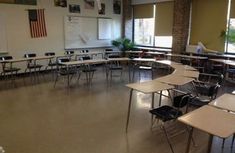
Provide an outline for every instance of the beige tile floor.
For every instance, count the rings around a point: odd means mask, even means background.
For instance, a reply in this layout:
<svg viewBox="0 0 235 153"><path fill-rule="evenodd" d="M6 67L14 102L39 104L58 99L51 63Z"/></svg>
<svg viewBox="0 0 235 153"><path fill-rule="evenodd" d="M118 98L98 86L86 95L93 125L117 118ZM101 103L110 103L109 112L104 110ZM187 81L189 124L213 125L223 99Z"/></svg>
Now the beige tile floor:
<svg viewBox="0 0 235 153"><path fill-rule="evenodd" d="M23 85L22 79L17 79L18 88L9 87L8 83L0 82L0 146L4 147L6 153L171 153L170 149L164 136L161 130L157 127L150 131L150 116L149 112L151 96L134 92L129 132L125 134L125 127L129 93L129 89L124 86L128 81L126 72L121 79L117 77L113 79L112 84L107 85L104 74L101 68L95 75L92 86L90 88L85 84L84 75L78 85L74 85L69 89L66 88L66 82L60 79L55 89L49 75L45 76L46 80L42 80L41 83L32 83L28 80L26 85ZM196 131L194 136L198 147L191 147L192 153L205 153L208 137L206 133ZM184 153L185 148L187 141L187 132L172 138L170 138L176 153ZM212 153L221 153L221 140L215 137ZM168 126L169 131L182 129L184 125L180 125L171 123ZM230 145L231 138L226 141L224 153L231 153ZM149 79L151 75L143 74L141 79ZM165 103L169 100L163 99ZM158 98L156 95L156 102Z"/></svg>

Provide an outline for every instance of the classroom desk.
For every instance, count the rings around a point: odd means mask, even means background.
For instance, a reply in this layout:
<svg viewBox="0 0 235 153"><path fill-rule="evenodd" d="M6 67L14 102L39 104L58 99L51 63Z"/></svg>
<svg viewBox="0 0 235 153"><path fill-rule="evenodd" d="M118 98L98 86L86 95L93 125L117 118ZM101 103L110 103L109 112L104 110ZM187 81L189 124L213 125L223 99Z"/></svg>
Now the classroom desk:
<svg viewBox="0 0 235 153"><path fill-rule="evenodd" d="M234 133L235 133L235 115L227 112L223 111L220 109L207 105L202 107L184 115L178 118L179 121L184 123L185 124L191 126L190 133L189 132L188 142L185 153L189 153L190 149L191 140L194 128L198 129L207 133L210 134L209 142L208 147L207 153L210 153L211 149L212 142L213 136L217 136L221 138L226 138L230 136Z"/></svg>
<svg viewBox="0 0 235 153"><path fill-rule="evenodd" d="M155 55L165 55L165 53L159 52L147 51L149 52L145 52L146 54Z"/></svg>
<svg viewBox="0 0 235 153"><path fill-rule="evenodd" d="M192 82L194 79L195 78L186 77L178 75L171 74L171 75L164 76L156 79L154 79L160 82L165 83L176 86L176 87L179 86Z"/></svg>
<svg viewBox="0 0 235 153"><path fill-rule="evenodd" d="M217 98L208 104L210 105L218 108L223 109L230 111L235 112L235 96L234 94L230 94L226 93L227 94L224 94L221 96Z"/></svg>
<svg viewBox="0 0 235 153"><path fill-rule="evenodd" d="M154 108L154 94L160 92L159 105L161 105L161 103L162 91L167 90L173 89L175 87L173 86L159 82L155 80L151 81L148 81L140 83L134 83L125 85L129 88L130 88L130 94L128 108L127 118L126 127L126 131L127 133L129 122L130 113L131 107L132 98L133 90L134 90L147 94L152 94L152 101L151 108Z"/></svg>
<svg viewBox="0 0 235 153"><path fill-rule="evenodd" d="M169 48L170 49L166 48L158 48L144 47L136 47L136 48L145 50L158 51L166 52L170 52L173 50Z"/></svg>
<svg viewBox="0 0 235 153"><path fill-rule="evenodd" d="M99 53L102 57L103 59L104 57L104 52L96 52L98 51L94 52L93 50L93 52L79 53L75 53L75 57L76 56L75 58L79 57L84 56L90 56L99 55Z"/></svg>
<svg viewBox="0 0 235 153"><path fill-rule="evenodd" d="M193 71L182 69L184 70L177 69L177 70L172 73L172 74L186 77L193 78L198 78L200 73L197 71Z"/></svg>
<svg viewBox="0 0 235 153"><path fill-rule="evenodd" d="M186 58L193 59L204 60L208 59L208 57L198 56L187 55L179 54L164 54L167 56L177 57Z"/></svg>

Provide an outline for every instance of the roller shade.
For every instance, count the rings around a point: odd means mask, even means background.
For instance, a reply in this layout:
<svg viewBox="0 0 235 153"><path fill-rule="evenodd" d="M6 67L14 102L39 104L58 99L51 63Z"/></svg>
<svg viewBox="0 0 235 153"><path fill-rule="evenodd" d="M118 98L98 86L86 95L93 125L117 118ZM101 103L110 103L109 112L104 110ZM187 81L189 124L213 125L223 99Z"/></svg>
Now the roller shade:
<svg viewBox="0 0 235 153"><path fill-rule="evenodd" d="M158 36L172 36L173 20L174 2L160 2L162 3L157 3L156 6L155 30L155 35Z"/></svg>
<svg viewBox="0 0 235 153"><path fill-rule="evenodd" d="M154 6L153 4L143 4L141 5L136 5L132 6L134 7L134 17L135 19L148 18L153 18L153 14Z"/></svg>
<svg viewBox="0 0 235 153"><path fill-rule="evenodd" d="M226 30L227 17L228 1L229 0L193 0L192 3L192 12L191 31L190 44L197 44L199 41L203 43L209 49L220 51L224 51L224 39L220 36L221 32Z"/></svg>
<svg viewBox="0 0 235 153"><path fill-rule="evenodd" d="M230 14L230 18L235 18L235 0L231 0L231 7Z"/></svg>

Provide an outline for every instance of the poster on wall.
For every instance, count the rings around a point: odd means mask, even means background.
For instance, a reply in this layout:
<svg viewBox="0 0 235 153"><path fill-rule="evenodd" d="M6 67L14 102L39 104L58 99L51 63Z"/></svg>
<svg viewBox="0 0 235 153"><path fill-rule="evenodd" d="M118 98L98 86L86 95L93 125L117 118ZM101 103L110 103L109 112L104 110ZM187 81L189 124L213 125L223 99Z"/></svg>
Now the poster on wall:
<svg viewBox="0 0 235 153"><path fill-rule="evenodd" d="M85 5L85 9L94 9L95 2L93 1L95 0L84 0Z"/></svg>
<svg viewBox="0 0 235 153"><path fill-rule="evenodd" d="M54 0L54 5L57 7L67 7L67 0Z"/></svg>
<svg viewBox="0 0 235 153"><path fill-rule="evenodd" d="M80 5L73 4L69 4L69 12L72 13L81 13L80 6Z"/></svg>
<svg viewBox="0 0 235 153"><path fill-rule="evenodd" d="M119 0L114 0L113 3L113 10L114 14L121 14L121 1Z"/></svg>
<svg viewBox="0 0 235 153"><path fill-rule="evenodd" d="M105 15L105 4L103 3L101 3L101 9L97 12L101 15Z"/></svg>
<svg viewBox="0 0 235 153"><path fill-rule="evenodd" d="M17 4L28 5L37 5L37 0L0 0L0 3Z"/></svg>

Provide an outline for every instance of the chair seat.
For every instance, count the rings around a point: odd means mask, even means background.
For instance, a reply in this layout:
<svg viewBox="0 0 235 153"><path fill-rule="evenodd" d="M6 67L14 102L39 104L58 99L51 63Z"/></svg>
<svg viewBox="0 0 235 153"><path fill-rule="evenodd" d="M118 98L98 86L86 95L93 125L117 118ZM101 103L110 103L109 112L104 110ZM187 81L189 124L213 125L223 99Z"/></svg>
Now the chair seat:
<svg viewBox="0 0 235 153"><path fill-rule="evenodd" d="M16 68L12 67L13 68L6 68L2 71L5 73L16 72L20 70L20 68Z"/></svg>
<svg viewBox="0 0 235 153"><path fill-rule="evenodd" d="M85 69L81 71L86 73L87 72L93 72L97 70L94 68L89 68L91 69Z"/></svg>
<svg viewBox="0 0 235 153"><path fill-rule="evenodd" d="M164 105L166 106L162 106L158 108L153 109L149 111L151 114L155 115L156 118L158 118L164 122L174 119L175 119L183 114L181 111L179 111L176 109L170 106Z"/></svg>
<svg viewBox="0 0 235 153"><path fill-rule="evenodd" d="M53 66L57 66L57 63L50 63L47 65L52 67Z"/></svg>
<svg viewBox="0 0 235 153"><path fill-rule="evenodd" d="M210 101L209 99L205 99L195 98L189 102L189 105L197 107L200 107L208 104Z"/></svg>
<svg viewBox="0 0 235 153"><path fill-rule="evenodd" d="M112 66L108 69L113 70L122 70L123 69L122 66Z"/></svg>
<svg viewBox="0 0 235 153"><path fill-rule="evenodd" d="M235 69L228 69L227 72L230 73L235 73Z"/></svg>
<svg viewBox="0 0 235 153"><path fill-rule="evenodd" d="M77 70L71 70L67 71L66 69L61 69L59 72L60 75L70 75L78 73L77 72Z"/></svg>
<svg viewBox="0 0 235 153"><path fill-rule="evenodd" d="M27 68L30 69L40 68L44 65L40 65L38 64L36 65L28 65Z"/></svg>

